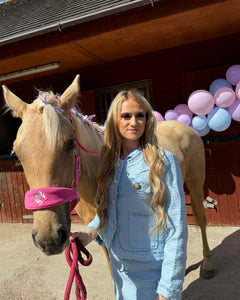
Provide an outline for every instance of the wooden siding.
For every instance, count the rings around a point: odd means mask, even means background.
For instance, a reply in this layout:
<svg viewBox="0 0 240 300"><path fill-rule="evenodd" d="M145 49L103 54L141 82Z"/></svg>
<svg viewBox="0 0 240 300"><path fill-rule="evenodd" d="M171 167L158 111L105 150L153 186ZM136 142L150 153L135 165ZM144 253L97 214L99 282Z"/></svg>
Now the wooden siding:
<svg viewBox="0 0 240 300"><path fill-rule="evenodd" d="M208 188L208 193L211 198L215 199L218 203L214 209L207 209L206 212L209 224L216 225L225 225L240 226L240 164L240 141L233 141L231 142L225 142L206 145L206 158L207 170L205 186Z"/></svg>
<svg viewBox="0 0 240 300"><path fill-rule="evenodd" d="M205 209L208 225L236 226L240 226L240 169L239 165L240 159L240 141L232 141L230 142L224 142L205 145L206 155L206 177L204 189L205 191L205 201L207 201L207 196L208 196L217 201L217 205L213 208L207 208ZM186 191L186 204L187 208L188 224L195 224L194 218L192 212L189 194Z"/></svg>
<svg viewBox="0 0 240 300"><path fill-rule="evenodd" d="M2 205L0 208L0 222L17 223L27 223L31 222L31 218L32 212L26 210L24 206L24 194L28 189L28 185L22 170L22 167L17 165L17 161L0 161L0 200ZM28 216L25 220L24 216Z"/></svg>
<svg viewBox="0 0 240 300"><path fill-rule="evenodd" d="M240 169L239 165L240 159L240 141L232 141L230 142L225 142L209 144L205 144L206 162L206 178L204 190L205 192L205 202L208 195L219 203L213 208L205 208L208 225L236 226L240 226ZM0 161L0 205L3 204L0 208L0 223L6 222L11 223L27 223L32 222L31 216L32 212L25 209L24 204L24 194L29 189L21 166L17 166L16 161ZM192 211L189 194L186 189L186 195L185 193L188 224L195 224L194 218ZM71 216L72 222L83 222L74 211Z"/></svg>
<svg viewBox="0 0 240 300"><path fill-rule="evenodd" d="M25 209L24 202L24 195L29 189L22 167L18 165L18 161L0 161L0 223L33 223L32 211ZM71 215L72 222L83 222L74 210Z"/></svg>

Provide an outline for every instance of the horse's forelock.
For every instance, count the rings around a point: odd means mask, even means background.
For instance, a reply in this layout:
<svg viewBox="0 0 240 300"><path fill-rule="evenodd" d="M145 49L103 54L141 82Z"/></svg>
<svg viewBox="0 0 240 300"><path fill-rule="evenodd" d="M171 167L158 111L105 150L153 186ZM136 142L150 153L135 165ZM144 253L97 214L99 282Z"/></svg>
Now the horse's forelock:
<svg viewBox="0 0 240 300"><path fill-rule="evenodd" d="M39 103L41 103L45 104L45 102L51 104L56 105L57 103L57 102L59 95L56 95L52 92L54 91L38 91L38 95L39 93L37 100L36 98L37 102L39 99Z"/></svg>
<svg viewBox="0 0 240 300"><path fill-rule="evenodd" d="M57 106L57 98L53 92L51 91L47 92L43 92L39 91L39 96L34 102L39 110L42 111L43 117L43 122L46 135L49 149L51 150L55 148L59 144L60 144L62 134L61 130L59 114L56 110L51 104Z"/></svg>

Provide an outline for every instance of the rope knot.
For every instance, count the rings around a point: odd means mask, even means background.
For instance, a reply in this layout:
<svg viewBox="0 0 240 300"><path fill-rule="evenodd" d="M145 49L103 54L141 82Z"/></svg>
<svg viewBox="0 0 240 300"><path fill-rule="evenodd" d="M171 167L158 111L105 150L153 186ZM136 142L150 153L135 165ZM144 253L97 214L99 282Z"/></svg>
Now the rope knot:
<svg viewBox="0 0 240 300"><path fill-rule="evenodd" d="M92 262L92 257L90 253L88 251L81 243L78 239L74 239L76 240L72 241L65 251L65 255L67 262L71 269L65 292L64 300L69 300L70 296L71 289L74 278L75 278L75 289L76 299L79 300L86 300L87 296L87 294L86 289L81 276L78 269L78 262L79 262L84 266L89 266ZM86 259L85 260L82 256L82 252L86 257Z"/></svg>

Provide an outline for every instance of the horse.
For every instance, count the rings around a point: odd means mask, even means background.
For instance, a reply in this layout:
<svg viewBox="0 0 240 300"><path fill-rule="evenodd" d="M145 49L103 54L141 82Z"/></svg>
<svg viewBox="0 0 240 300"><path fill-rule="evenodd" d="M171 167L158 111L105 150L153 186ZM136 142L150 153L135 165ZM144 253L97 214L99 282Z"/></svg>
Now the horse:
<svg viewBox="0 0 240 300"><path fill-rule="evenodd" d="M80 93L79 86L79 75L77 75L71 84L59 98L52 91L44 92L39 92L39 96L31 103L26 103L3 85L4 98L7 106L12 112L13 116L21 118L22 122L13 145L13 149L21 163L28 183L31 190L39 188L63 187L71 190L73 181L77 181L77 191L81 200L74 209L87 225L94 218L96 211L94 200L97 188L97 171L99 164L99 157L103 140L102 127L88 119L75 108L76 101ZM197 133L190 127L177 121L163 121L157 123L156 134L160 145L175 154L181 167L183 180L189 190L193 212L195 217L196 223L201 229L203 252L203 261L200 275L208 280L214 276L211 260L211 252L207 241L206 228L207 223L203 203L203 186L205 179L205 154L203 142ZM33 241L38 248L47 255L60 254L68 245L71 225L70 212L70 202L63 201L52 206L39 209L35 206L33 212L34 218L32 232ZM80 162L80 176L76 171L76 156ZM103 248L105 253L108 259L107 249Z"/></svg>

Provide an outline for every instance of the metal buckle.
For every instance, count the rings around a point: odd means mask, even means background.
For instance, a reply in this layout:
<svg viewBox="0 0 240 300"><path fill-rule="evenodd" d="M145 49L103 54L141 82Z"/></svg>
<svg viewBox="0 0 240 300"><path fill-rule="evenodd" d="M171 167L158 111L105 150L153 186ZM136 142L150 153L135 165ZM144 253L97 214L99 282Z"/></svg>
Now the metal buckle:
<svg viewBox="0 0 240 300"><path fill-rule="evenodd" d="M203 205L205 209L210 208L215 208L215 207L218 203L216 200L208 196L206 199L208 201L203 201Z"/></svg>

